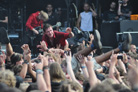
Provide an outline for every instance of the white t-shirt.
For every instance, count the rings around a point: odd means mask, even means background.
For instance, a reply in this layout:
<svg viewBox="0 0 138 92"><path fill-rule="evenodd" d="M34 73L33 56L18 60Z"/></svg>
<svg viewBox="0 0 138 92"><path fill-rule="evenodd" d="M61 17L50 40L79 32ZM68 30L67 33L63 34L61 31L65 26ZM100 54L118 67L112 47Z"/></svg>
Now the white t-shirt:
<svg viewBox="0 0 138 92"><path fill-rule="evenodd" d="M93 31L93 25L92 12L82 12L81 14L80 12L81 20L81 26L80 27L82 31Z"/></svg>

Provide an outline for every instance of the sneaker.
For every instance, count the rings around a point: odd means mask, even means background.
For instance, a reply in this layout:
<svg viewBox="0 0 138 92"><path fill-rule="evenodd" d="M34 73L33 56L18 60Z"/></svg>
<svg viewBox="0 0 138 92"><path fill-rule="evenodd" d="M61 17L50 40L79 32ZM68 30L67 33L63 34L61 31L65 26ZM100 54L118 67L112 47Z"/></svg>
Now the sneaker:
<svg viewBox="0 0 138 92"><path fill-rule="evenodd" d="M128 52L130 50L130 46L132 42L132 37L130 33L127 33L126 37L124 41L125 42L123 42L119 45L119 49L122 51Z"/></svg>
<svg viewBox="0 0 138 92"><path fill-rule="evenodd" d="M1 27L0 30L0 42L3 44L8 44L10 42L5 28L3 27Z"/></svg>
<svg viewBox="0 0 138 92"><path fill-rule="evenodd" d="M101 50L102 48L102 44L100 38L101 40L100 32L99 34L98 30L95 30L94 35L94 40L92 46L91 44L92 49L96 49Z"/></svg>

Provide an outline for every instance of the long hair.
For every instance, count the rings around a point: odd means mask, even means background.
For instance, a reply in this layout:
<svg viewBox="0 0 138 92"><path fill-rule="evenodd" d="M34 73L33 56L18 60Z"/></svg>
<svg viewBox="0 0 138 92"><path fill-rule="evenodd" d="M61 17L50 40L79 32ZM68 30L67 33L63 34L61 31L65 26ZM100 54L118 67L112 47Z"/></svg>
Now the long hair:
<svg viewBox="0 0 138 92"><path fill-rule="evenodd" d="M61 66L57 63L55 62L56 63L52 63L50 66L50 72L51 82L53 79L64 80L65 80L65 76L63 71L62 70Z"/></svg>

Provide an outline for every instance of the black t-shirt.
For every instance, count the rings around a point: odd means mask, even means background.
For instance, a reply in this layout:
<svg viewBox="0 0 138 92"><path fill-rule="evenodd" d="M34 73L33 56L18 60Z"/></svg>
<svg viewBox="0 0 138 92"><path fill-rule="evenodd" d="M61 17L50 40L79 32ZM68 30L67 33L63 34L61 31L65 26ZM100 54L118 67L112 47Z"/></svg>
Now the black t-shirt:
<svg viewBox="0 0 138 92"><path fill-rule="evenodd" d="M117 12L116 11L112 11L108 10L109 11L104 12L103 19L106 21L110 21L115 20L116 15L117 17Z"/></svg>
<svg viewBox="0 0 138 92"><path fill-rule="evenodd" d="M1 7L0 8L0 20L5 20L5 17L8 16L7 10ZM7 25L6 23L5 23L0 22L0 27L5 27L6 29Z"/></svg>
<svg viewBox="0 0 138 92"><path fill-rule="evenodd" d="M59 22L58 15L57 14L53 12L49 17L48 21L45 22L52 25L56 25L57 22Z"/></svg>
<svg viewBox="0 0 138 92"><path fill-rule="evenodd" d="M60 88L63 83L63 81L61 82L51 82L52 92L60 92Z"/></svg>
<svg viewBox="0 0 138 92"><path fill-rule="evenodd" d="M131 10L132 12L132 7L128 4L127 6L123 6L122 4L121 8L121 12L124 14L128 14ZM129 17L125 16L119 16L123 19L129 19Z"/></svg>

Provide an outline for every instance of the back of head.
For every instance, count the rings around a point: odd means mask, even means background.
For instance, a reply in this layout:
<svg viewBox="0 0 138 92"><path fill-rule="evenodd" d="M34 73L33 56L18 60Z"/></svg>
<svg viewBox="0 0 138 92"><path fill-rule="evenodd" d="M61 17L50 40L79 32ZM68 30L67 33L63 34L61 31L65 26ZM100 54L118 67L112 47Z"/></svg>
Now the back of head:
<svg viewBox="0 0 138 92"><path fill-rule="evenodd" d="M59 64L55 62L56 63L52 63L50 66L50 74L51 80L56 79L61 80L65 80L65 76L60 65Z"/></svg>
<svg viewBox="0 0 138 92"><path fill-rule="evenodd" d="M15 65L17 64L15 63L21 60L23 56L22 55L18 53L14 53L10 58L11 59L11 63Z"/></svg>
<svg viewBox="0 0 138 92"><path fill-rule="evenodd" d="M60 92L74 92L72 91L79 92L83 92L83 90L81 86L77 83L72 81L66 80L62 85L60 89Z"/></svg>
<svg viewBox="0 0 138 92"><path fill-rule="evenodd" d="M13 72L9 70L4 70L6 71L0 71L0 82L3 83L4 83L10 87L15 87L16 83L16 79Z"/></svg>
<svg viewBox="0 0 138 92"><path fill-rule="evenodd" d="M38 90L38 88L37 83L34 83L30 84L31 85L27 88L26 92L29 92L34 90Z"/></svg>
<svg viewBox="0 0 138 92"><path fill-rule="evenodd" d="M115 92L115 91L112 87L111 85L105 84L107 85L101 84L99 84L89 90L89 92Z"/></svg>
<svg viewBox="0 0 138 92"><path fill-rule="evenodd" d="M41 9L40 14L46 22L47 19L48 20L49 17L47 13L42 10Z"/></svg>

